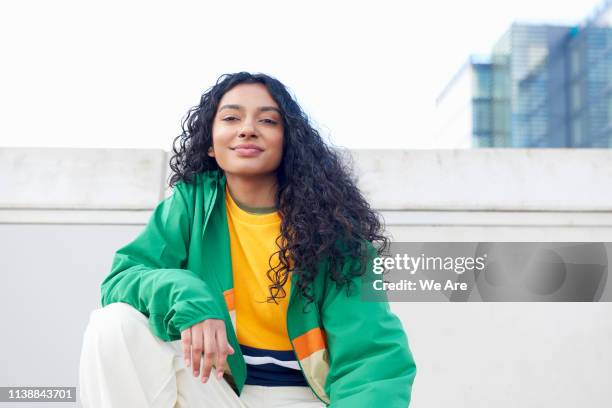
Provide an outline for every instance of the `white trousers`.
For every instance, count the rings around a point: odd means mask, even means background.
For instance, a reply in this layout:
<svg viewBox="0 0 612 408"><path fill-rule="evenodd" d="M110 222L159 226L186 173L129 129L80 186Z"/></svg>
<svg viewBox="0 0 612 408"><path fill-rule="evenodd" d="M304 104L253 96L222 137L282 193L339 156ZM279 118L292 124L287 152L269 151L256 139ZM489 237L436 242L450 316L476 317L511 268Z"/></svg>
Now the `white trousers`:
<svg viewBox="0 0 612 408"><path fill-rule="evenodd" d="M149 328L147 317L127 303L114 303L92 311L84 336L80 359L79 382L79 395L82 406L86 408L102 407L159 408L194 407L263 408L285 407L302 408L320 408L325 406L313 393L309 387L288 386L274 387L245 385L239 398L225 379L218 380L212 370L207 383L201 383L201 371L199 377L194 377L191 368L187 368L184 363L181 341L165 342L154 335Z"/></svg>

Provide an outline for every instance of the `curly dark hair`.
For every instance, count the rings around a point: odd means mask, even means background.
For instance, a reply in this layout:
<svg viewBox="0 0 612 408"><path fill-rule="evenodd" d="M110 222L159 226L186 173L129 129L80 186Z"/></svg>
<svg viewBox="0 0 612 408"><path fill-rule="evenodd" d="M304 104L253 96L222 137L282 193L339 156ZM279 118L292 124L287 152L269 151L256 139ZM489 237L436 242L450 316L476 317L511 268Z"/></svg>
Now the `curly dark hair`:
<svg viewBox="0 0 612 408"><path fill-rule="evenodd" d="M353 277L365 274L368 254L368 242L376 245L378 255L387 249L390 239L384 235L384 222L363 197L352 174L352 163L348 154L345 159L322 139L318 131L310 124L309 119L282 83L273 77L260 73L239 72L220 76L216 83L203 94L198 105L189 109L181 124L182 132L173 142L173 155L170 160L170 167L173 173L169 181L170 188L180 181L192 182L196 173L220 169L215 159L206 154L212 143L212 125L219 103L223 95L238 84L249 83L259 83L265 85L271 96L279 106L284 126L284 139L281 163L277 169L278 189L275 200L281 219L280 235L275 239L278 250L269 258L267 276L271 280L269 302L287 296L282 286L287 282L289 270L298 277L296 284L309 305L314 299L310 283L314 280L322 261L335 283L349 287ZM343 265L347 265L347 257L358 262L350 262L351 269L343 272ZM277 253L280 263L272 266L271 261Z"/></svg>

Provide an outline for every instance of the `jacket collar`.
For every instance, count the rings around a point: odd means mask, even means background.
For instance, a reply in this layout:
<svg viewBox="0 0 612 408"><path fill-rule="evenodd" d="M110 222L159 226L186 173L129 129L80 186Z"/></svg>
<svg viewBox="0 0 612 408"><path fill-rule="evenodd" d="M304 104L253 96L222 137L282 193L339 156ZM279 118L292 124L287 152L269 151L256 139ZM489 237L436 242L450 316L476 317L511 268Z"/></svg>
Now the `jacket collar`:
<svg viewBox="0 0 612 408"><path fill-rule="evenodd" d="M219 170L215 170L204 172L202 176L202 183L204 194L204 219L202 231L202 238L204 238L209 221L212 213L217 204L217 200L222 200L224 197L224 193L226 181L225 174Z"/></svg>

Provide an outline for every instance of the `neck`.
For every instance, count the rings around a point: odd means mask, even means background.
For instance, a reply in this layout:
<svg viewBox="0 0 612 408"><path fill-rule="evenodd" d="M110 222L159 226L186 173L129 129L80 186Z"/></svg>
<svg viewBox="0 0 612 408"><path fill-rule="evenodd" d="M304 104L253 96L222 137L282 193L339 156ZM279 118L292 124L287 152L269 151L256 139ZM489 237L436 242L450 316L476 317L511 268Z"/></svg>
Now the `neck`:
<svg viewBox="0 0 612 408"><path fill-rule="evenodd" d="M227 186L232 197L236 202L249 208L254 209L262 208L267 209L272 208L276 206L276 194L278 190L277 176L273 173L268 175L246 176L226 173Z"/></svg>

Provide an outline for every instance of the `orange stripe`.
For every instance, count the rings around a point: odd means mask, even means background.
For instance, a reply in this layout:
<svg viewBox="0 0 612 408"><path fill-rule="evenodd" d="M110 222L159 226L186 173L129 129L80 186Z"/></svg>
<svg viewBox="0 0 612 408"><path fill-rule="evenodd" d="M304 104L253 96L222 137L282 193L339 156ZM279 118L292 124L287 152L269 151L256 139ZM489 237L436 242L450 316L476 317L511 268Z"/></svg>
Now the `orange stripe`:
<svg viewBox="0 0 612 408"><path fill-rule="evenodd" d="M232 288L223 292L225 300L227 306L229 311L235 310L235 306L234 289Z"/></svg>
<svg viewBox="0 0 612 408"><path fill-rule="evenodd" d="M302 360L306 358L315 352L325 348L326 346L326 342L325 333L319 326L308 331L302 335L294 339L293 342L295 350L298 360Z"/></svg>

